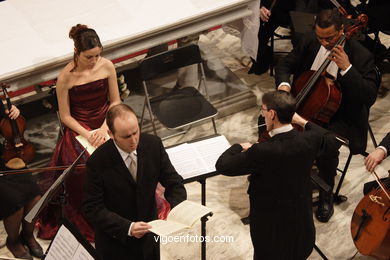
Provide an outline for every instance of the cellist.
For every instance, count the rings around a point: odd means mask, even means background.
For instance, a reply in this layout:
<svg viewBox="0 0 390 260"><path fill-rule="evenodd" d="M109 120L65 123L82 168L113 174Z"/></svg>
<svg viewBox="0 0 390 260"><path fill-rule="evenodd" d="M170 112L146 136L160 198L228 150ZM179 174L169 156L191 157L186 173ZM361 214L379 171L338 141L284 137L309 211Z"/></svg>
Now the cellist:
<svg viewBox="0 0 390 260"><path fill-rule="evenodd" d="M344 33L344 26L340 15L337 9L332 10L327 9L320 12L316 18L313 32L304 36L295 48L285 57L280 60L276 67L276 74L275 78L277 89L288 91L295 86L290 84L290 74L296 78L308 70L317 70L325 60L329 53L331 61L326 71L328 76L338 84L341 90L342 96L339 108L324 127L339 135L348 139L350 143L350 148L353 154L364 152L366 147L367 139L369 109L376 99L377 93L377 79L372 54L354 39L346 40L344 44L335 46ZM316 159L320 175L330 187L334 188L334 178L337 168L340 143L330 152ZM327 222L333 214L333 201L332 194L326 194L320 191L320 201L315 215L320 222Z"/></svg>

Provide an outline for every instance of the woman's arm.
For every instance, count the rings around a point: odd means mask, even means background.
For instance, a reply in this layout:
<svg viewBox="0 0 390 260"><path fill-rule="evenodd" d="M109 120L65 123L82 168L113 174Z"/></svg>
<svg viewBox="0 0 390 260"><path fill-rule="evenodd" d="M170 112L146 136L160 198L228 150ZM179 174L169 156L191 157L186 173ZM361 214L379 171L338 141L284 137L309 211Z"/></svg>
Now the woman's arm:
<svg viewBox="0 0 390 260"><path fill-rule="evenodd" d="M108 98L110 102L110 104L109 108L121 103L121 100L119 94L119 90L117 80L117 76L115 68L113 64L110 60L105 60L106 64L104 66L105 70L106 68L108 72L108 85L109 89ZM97 147L104 143L107 139L108 127L106 123L106 119L104 121L100 128L95 131L91 136L91 138L90 142L93 146Z"/></svg>
<svg viewBox="0 0 390 260"><path fill-rule="evenodd" d="M56 91L60 116L62 123L75 132L89 140L91 136L90 132L78 123L78 121L72 117L70 113L69 92L70 87L66 76L67 75L61 75L59 76L56 87Z"/></svg>

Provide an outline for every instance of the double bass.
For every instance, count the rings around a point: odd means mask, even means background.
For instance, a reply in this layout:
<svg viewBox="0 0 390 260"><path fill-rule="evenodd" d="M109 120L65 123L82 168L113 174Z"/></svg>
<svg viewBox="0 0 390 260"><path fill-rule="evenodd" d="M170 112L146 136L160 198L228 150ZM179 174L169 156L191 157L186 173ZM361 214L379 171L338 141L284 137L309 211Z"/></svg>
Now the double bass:
<svg viewBox="0 0 390 260"><path fill-rule="evenodd" d="M371 191L361 199L354 211L351 221L351 234L356 247L361 254L374 257L380 259L386 260L390 259L390 183L390 179L388 179L387 187L383 182L381 182L375 172L373 174L379 186Z"/></svg>
<svg viewBox="0 0 390 260"><path fill-rule="evenodd" d="M26 163L30 162L34 159L35 151L33 145L24 138L24 133L26 126L26 122L23 116L19 115L17 119L11 119L7 117L2 118L0 122L0 131L5 140L3 146L3 154L2 156L5 163L9 162L11 159L18 158L22 159ZM2 83L1 87L4 94L4 98L6 99L7 109L10 110L12 106L10 98L6 89L9 85ZM3 102L0 104L5 109Z"/></svg>

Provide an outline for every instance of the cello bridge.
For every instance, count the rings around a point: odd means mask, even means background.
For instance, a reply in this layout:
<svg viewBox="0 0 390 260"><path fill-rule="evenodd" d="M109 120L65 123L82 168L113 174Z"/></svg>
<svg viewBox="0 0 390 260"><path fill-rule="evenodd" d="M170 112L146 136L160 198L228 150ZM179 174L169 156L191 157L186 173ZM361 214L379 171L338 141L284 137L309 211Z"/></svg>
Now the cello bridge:
<svg viewBox="0 0 390 260"><path fill-rule="evenodd" d="M382 201L382 197L379 196L369 195L369 197L371 200L372 201L382 206L383 208L385 205Z"/></svg>

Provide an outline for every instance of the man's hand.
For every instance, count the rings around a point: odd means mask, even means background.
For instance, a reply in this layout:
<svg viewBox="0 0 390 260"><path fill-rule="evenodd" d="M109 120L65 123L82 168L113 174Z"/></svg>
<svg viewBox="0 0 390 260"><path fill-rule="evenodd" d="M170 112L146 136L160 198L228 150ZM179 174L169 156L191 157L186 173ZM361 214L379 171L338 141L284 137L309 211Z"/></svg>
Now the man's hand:
<svg viewBox="0 0 390 260"><path fill-rule="evenodd" d="M305 125L308 121L300 116L299 114L295 113L294 114L292 119L292 123L295 124L300 125L298 126L304 127Z"/></svg>
<svg viewBox="0 0 390 260"><path fill-rule="evenodd" d="M340 69L344 71L349 67L351 63L350 63L348 55L345 52L342 46L338 45L333 48L332 53L329 57L330 57L330 60L334 61Z"/></svg>
<svg viewBox="0 0 390 260"><path fill-rule="evenodd" d="M271 11L264 7L261 7L260 10L260 19L264 22L268 22L271 15Z"/></svg>
<svg viewBox="0 0 390 260"><path fill-rule="evenodd" d="M276 89L285 91L287 92L290 92L291 88L287 85L281 85Z"/></svg>
<svg viewBox="0 0 390 260"><path fill-rule="evenodd" d="M375 167L382 162L386 155L384 150L379 148L377 148L377 149L370 153L365 159L365 163L366 169L370 172L374 171Z"/></svg>
<svg viewBox="0 0 390 260"><path fill-rule="evenodd" d="M139 238L143 237L146 233L150 232L149 229L153 227L147 223L140 221L141 222L136 222L132 225L130 233L132 237L133 236L137 238Z"/></svg>
<svg viewBox="0 0 390 260"><path fill-rule="evenodd" d="M5 110L6 115L7 113L9 117L9 118L14 120L17 119L20 114L20 110L15 106L13 104L10 110L11 111Z"/></svg>
<svg viewBox="0 0 390 260"><path fill-rule="evenodd" d="M243 143L239 144L241 145L243 150L242 151L244 152L248 150L252 145L251 143Z"/></svg>

